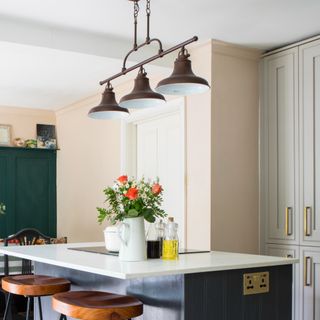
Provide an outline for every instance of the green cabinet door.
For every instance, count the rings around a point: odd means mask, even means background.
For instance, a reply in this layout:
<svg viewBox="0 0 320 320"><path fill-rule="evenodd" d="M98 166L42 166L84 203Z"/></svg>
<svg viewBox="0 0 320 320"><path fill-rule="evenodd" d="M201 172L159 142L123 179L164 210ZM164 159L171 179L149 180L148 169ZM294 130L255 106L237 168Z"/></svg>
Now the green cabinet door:
<svg viewBox="0 0 320 320"><path fill-rule="evenodd" d="M0 237L5 237L18 231L24 228L35 228L47 235L54 237L56 236L56 150L51 150L10 148L0 147L0 201L5 203L7 208L5 215L0 217Z"/></svg>

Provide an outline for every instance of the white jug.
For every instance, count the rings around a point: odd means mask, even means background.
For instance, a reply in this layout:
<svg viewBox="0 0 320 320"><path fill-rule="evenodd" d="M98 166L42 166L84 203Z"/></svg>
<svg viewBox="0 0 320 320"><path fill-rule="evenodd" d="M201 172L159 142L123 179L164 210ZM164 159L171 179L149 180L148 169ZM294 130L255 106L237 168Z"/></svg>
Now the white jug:
<svg viewBox="0 0 320 320"><path fill-rule="evenodd" d="M135 218L129 218L125 219L119 226L118 231L119 237L121 241L119 255L119 259L122 261L142 261L147 259L145 232L144 217L137 217Z"/></svg>

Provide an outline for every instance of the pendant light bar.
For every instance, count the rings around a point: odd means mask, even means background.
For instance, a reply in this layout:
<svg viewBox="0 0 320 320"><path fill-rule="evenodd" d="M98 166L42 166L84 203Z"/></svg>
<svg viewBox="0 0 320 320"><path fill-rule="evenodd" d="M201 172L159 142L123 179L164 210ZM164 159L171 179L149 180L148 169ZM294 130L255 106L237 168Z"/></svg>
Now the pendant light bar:
<svg viewBox="0 0 320 320"><path fill-rule="evenodd" d="M206 80L195 75L192 70L190 56L186 50L186 46L197 41L199 37L195 36L166 50L163 50L163 45L160 39L150 37L150 23L151 11L150 4L151 0L146 0L147 34L144 42L140 44L137 43L138 37L138 30L139 0L129 0L133 5L134 30L133 45L132 49L127 53L123 61L121 72L99 82L101 86L107 83L107 85L100 104L89 111L89 117L96 119L118 119L130 114L128 109L147 108L157 106L162 104L166 101L163 94L180 95L186 95L205 92L211 87ZM177 50L180 50L178 57L175 62L172 74L167 78L160 81L155 91L152 90L144 66ZM111 81L137 69L141 68L135 80L133 89L130 93L121 98L119 105L115 99L115 95L112 88ZM128 68L127 67L127 61L131 54L154 42L158 43L158 53Z"/></svg>
<svg viewBox="0 0 320 320"><path fill-rule="evenodd" d="M163 51L163 52L153 56L131 67L124 69L120 72L106 79L99 82L101 86L102 85L115 79L127 74L128 73L141 67L142 66L160 58L164 57L164 56L184 47L187 45L197 41L199 37L195 36L191 38L166 50ZM138 46L141 47L146 44Z"/></svg>

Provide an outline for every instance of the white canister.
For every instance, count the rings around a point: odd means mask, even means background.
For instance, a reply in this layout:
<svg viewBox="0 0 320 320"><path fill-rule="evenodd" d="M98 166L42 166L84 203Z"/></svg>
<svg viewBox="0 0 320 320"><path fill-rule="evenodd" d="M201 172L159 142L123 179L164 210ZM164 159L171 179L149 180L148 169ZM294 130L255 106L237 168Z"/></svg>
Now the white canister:
<svg viewBox="0 0 320 320"><path fill-rule="evenodd" d="M120 242L121 244L118 234L118 227L114 226L109 226L105 228L104 233L105 242L105 246L108 251L115 252L119 252L120 248Z"/></svg>

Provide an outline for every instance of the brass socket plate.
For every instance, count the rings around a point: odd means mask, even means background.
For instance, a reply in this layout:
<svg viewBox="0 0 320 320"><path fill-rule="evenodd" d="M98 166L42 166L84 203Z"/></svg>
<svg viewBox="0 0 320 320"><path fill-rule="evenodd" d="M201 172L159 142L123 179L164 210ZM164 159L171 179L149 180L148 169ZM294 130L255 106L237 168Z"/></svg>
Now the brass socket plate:
<svg viewBox="0 0 320 320"><path fill-rule="evenodd" d="M269 292L269 272L265 272L251 273L247 273L243 275L243 295L248 295L265 293Z"/></svg>

